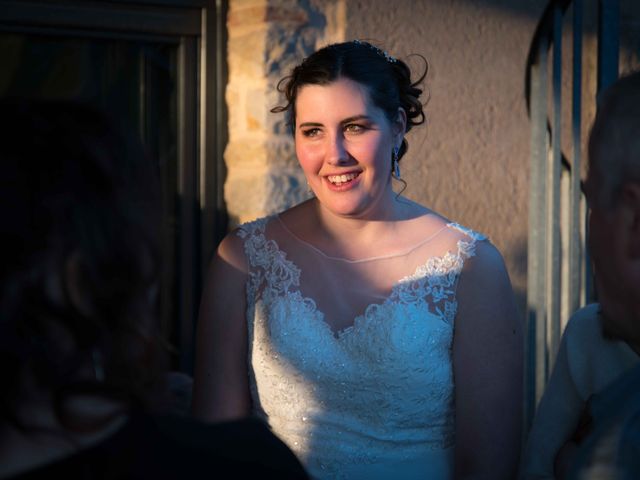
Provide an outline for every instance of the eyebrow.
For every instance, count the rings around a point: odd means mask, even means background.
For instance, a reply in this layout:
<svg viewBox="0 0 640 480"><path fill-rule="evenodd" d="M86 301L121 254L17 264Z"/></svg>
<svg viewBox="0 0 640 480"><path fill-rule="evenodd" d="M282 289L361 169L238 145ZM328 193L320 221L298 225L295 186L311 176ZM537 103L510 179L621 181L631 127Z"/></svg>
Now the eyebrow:
<svg viewBox="0 0 640 480"><path fill-rule="evenodd" d="M363 114L359 114L354 116L343 119L339 124L344 125L355 121L362 120L366 120L371 121L371 118L367 115ZM300 124L298 128L309 127L320 127L324 125L318 122L305 122Z"/></svg>

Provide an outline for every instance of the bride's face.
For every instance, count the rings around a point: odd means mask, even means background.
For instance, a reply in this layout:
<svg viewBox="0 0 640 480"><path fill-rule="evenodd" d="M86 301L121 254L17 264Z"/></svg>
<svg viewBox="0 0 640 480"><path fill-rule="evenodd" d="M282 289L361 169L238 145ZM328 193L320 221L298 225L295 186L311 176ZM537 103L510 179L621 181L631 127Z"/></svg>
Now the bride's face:
<svg viewBox="0 0 640 480"><path fill-rule="evenodd" d="M326 85L304 85L298 92L296 103L295 143L297 156L311 188L323 207L341 216L365 217L374 216L383 212L393 197L390 179L393 148L400 146L403 137L405 116L400 108L396 121L390 122L384 112L370 101L366 87L344 77Z"/></svg>

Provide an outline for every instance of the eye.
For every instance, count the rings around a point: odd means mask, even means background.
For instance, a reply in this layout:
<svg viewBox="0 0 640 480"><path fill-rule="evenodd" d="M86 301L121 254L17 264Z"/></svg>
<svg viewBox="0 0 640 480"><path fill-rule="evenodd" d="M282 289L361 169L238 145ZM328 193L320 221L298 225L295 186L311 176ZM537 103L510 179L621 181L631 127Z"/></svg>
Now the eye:
<svg viewBox="0 0 640 480"><path fill-rule="evenodd" d="M366 129L364 125L352 123L350 124L345 125L344 130L345 132L355 134L363 133Z"/></svg>
<svg viewBox="0 0 640 480"><path fill-rule="evenodd" d="M309 138L315 137L320 134L320 129L315 127L313 128L303 129L302 131L302 135L306 137L311 137Z"/></svg>

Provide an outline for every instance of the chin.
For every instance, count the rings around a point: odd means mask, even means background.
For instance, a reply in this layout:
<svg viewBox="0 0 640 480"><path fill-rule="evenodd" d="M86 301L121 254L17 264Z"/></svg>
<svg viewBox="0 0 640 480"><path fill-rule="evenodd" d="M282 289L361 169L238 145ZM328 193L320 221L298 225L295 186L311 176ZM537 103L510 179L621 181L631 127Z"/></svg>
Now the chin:
<svg viewBox="0 0 640 480"><path fill-rule="evenodd" d="M356 203L350 202L336 202L326 198L318 198L318 200L323 207L330 212L337 215L342 216L354 216L363 211L362 206Z"/></svg>
<svg viewBox="0 0 640 480"><path fill-rule="evenodd" d="M334 208L328 207L327 209L334 214L338 216L347 217L356 217L360 216L362 211L360 209L348 208Z"/></svg>

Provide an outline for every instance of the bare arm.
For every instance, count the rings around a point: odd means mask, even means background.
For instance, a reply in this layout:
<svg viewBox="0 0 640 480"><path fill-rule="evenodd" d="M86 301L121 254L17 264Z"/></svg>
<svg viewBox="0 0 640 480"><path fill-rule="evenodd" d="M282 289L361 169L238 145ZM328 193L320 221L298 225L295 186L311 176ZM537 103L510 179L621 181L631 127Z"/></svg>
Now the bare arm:
<svg viewBox="0 0 640 480"><path fill-rule="evenodd" d="M210 266L202 296L197 329L196 348L196 358L192 407L193 415L207 421L218 421L249 416L251 403L248 378L246 307L245 287L247 276L247 268L241 240L235 233L231 233L222 241Z"/></svg>
<svg viewBox="0 0 640 480"><path fill-rule="evenodd" d="M523 375L523 342L521 321L518 317L510 281L500 253L489 242L479 242L476 249L476 256L467 260L458 287L458 313L456 318L453 351L456 421L455 479L513 479L516 474L520 452L522 419Z"/></svg>

